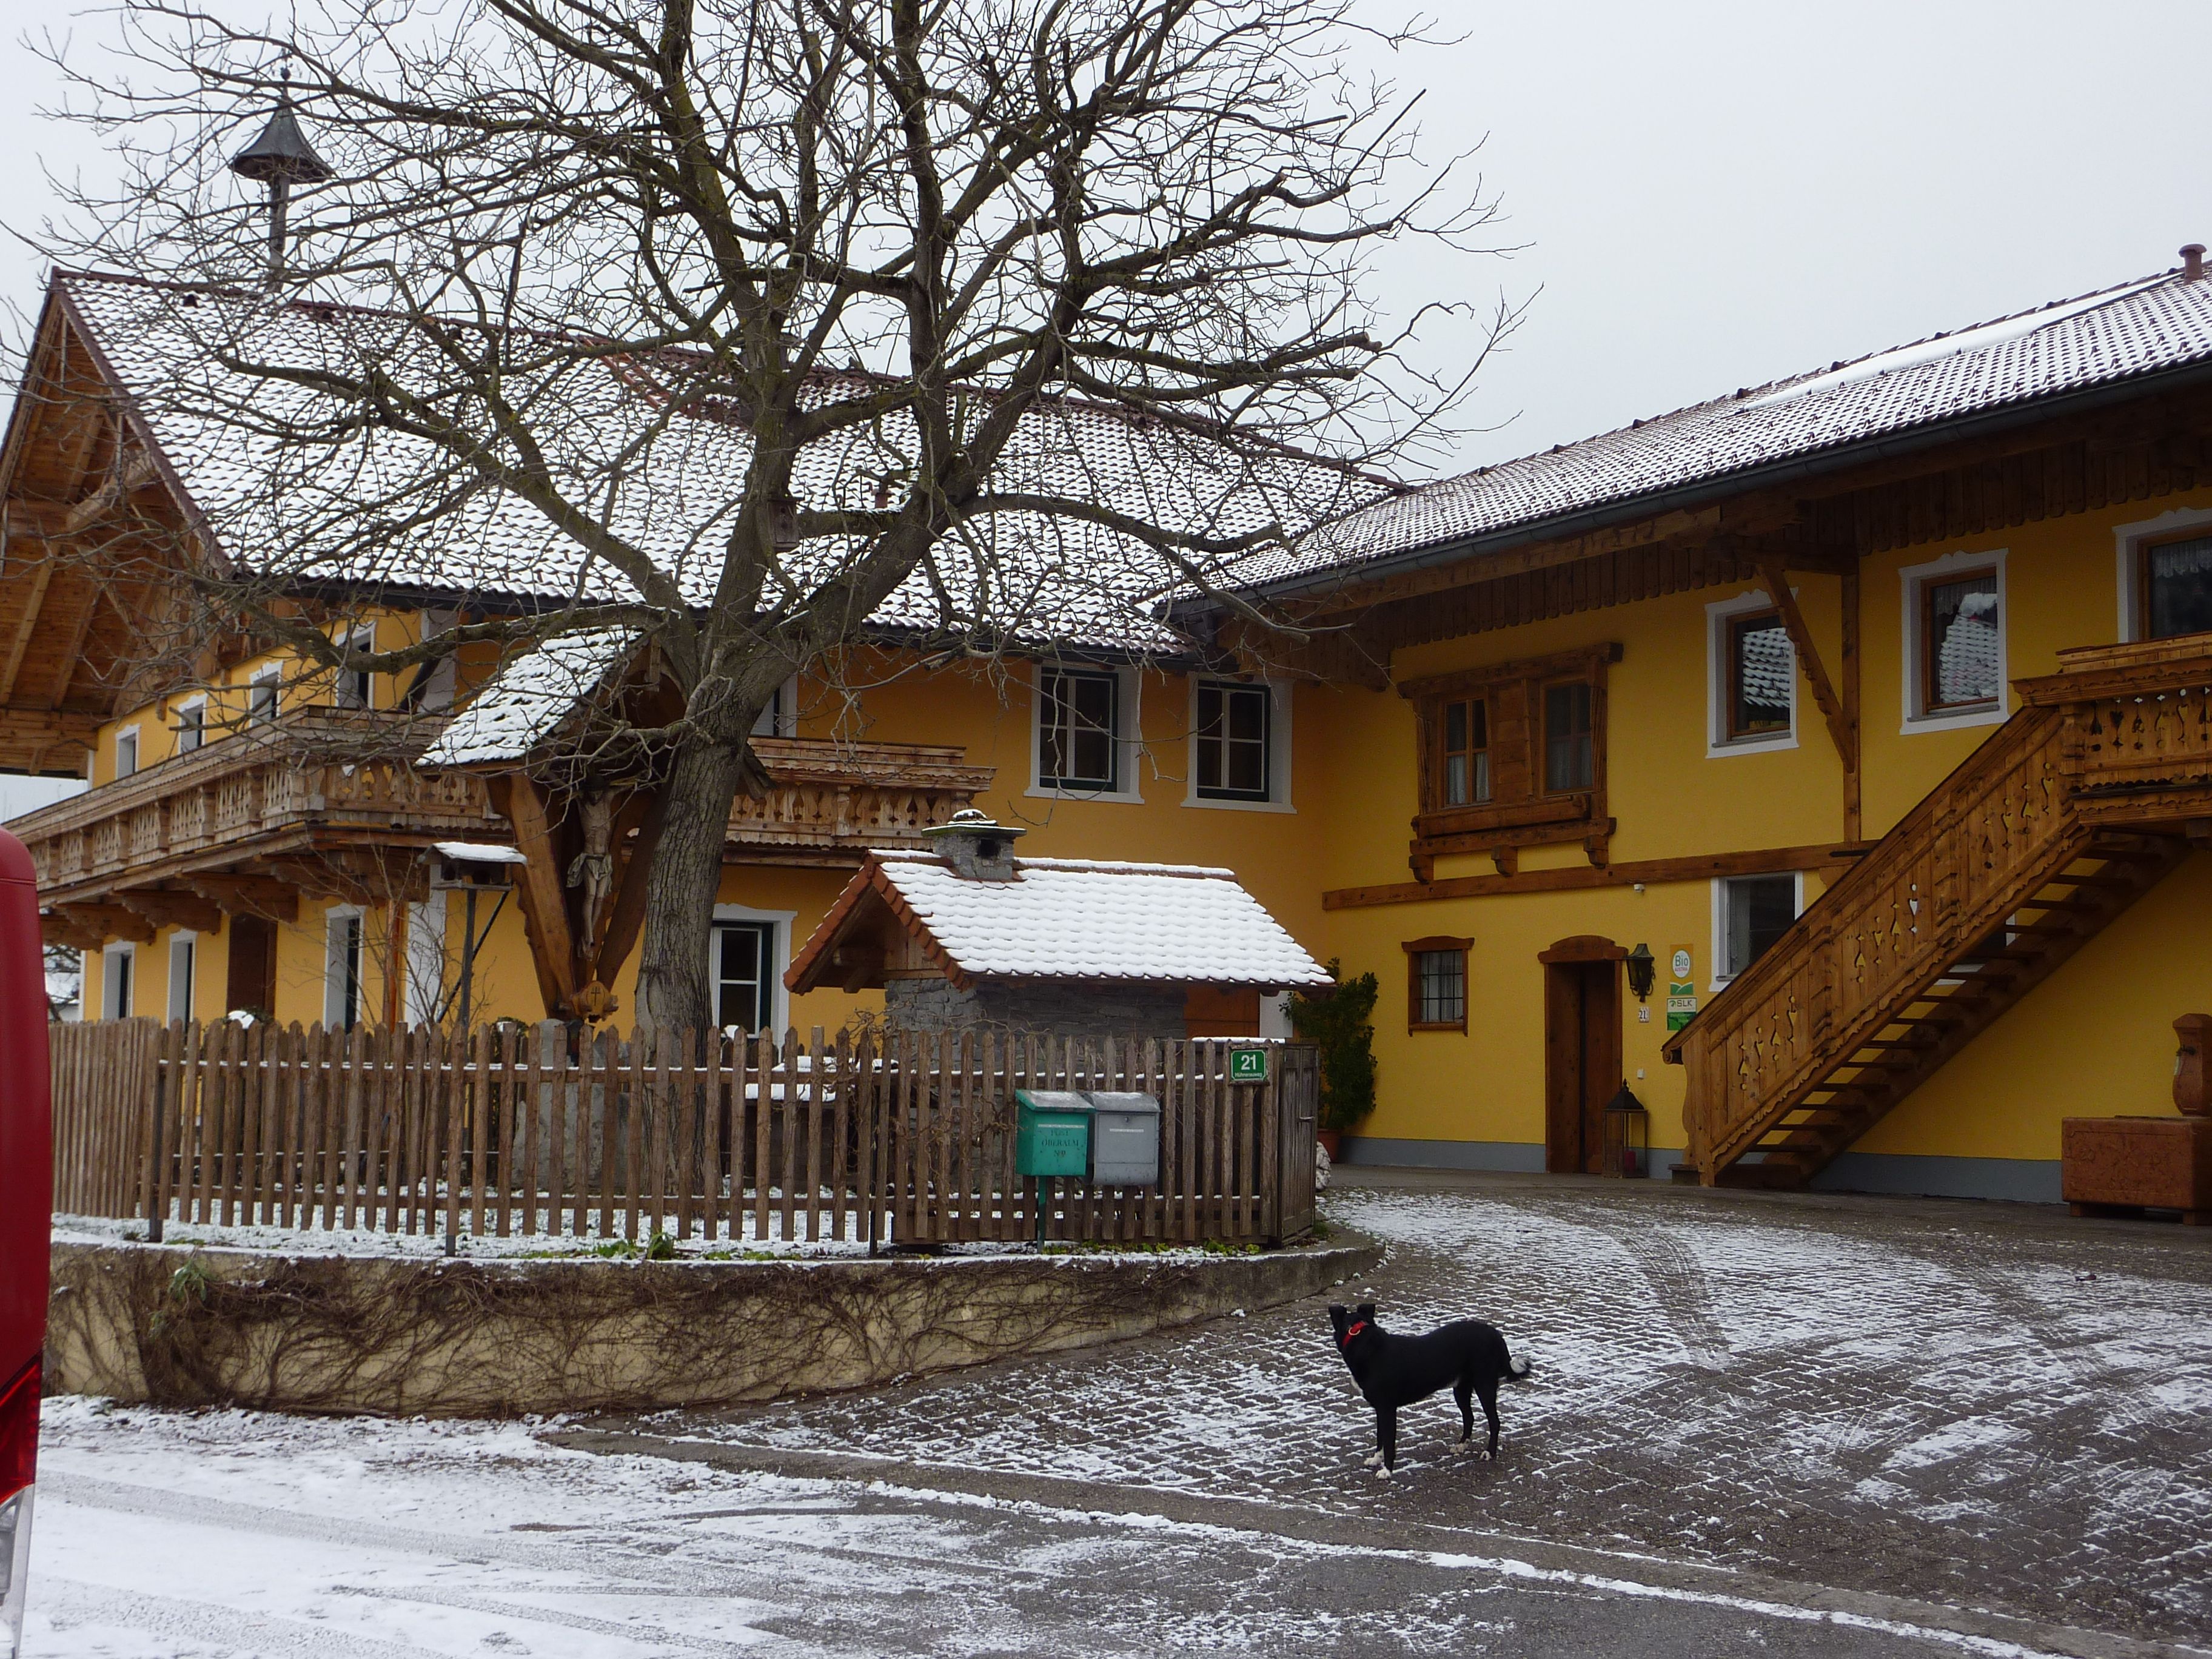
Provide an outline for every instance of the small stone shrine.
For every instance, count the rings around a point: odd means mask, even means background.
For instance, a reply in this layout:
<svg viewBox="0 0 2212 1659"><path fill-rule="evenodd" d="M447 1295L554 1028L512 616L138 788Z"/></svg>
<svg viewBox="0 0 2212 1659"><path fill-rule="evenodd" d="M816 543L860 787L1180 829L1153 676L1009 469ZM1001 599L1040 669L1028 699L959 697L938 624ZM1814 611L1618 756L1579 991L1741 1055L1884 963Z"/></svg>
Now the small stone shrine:
<svg viewBox="0 0 2212 1659"><path fill-rule="evenodd" d="M795 993L827 986L884 990L886 1021L905 1030L939 1031L986 1024L1080 1036L1186 1037L1186 1009L1194 991L1314 989L1331 983L1327 972L1224 868L1013 857L1012 842L1025 832L969 809L926 832L929 852L872 851L792 964L785 982Z"/></svg>

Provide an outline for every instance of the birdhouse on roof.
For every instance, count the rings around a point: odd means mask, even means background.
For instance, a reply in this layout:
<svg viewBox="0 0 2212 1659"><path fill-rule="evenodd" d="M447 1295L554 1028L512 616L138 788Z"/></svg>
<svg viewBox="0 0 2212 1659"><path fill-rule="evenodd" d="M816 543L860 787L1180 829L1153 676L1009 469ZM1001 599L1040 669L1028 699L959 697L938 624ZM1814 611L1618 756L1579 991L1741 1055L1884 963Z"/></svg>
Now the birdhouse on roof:
<svg viewBox="0 0 2212 1659"><path fill-rule="evenodd" d="M1190 1034L1186 1012L1195 993L1322 988L1331 982L1326 971L1224 868L1013 857L1012 845L1024 832L971 809L926 832L927 852L872 851L785 975L794 993L827 986L884 990L886 1019L906 1030L943 1030L983 1024L1078 1036L1181 1038Z"/></svg>

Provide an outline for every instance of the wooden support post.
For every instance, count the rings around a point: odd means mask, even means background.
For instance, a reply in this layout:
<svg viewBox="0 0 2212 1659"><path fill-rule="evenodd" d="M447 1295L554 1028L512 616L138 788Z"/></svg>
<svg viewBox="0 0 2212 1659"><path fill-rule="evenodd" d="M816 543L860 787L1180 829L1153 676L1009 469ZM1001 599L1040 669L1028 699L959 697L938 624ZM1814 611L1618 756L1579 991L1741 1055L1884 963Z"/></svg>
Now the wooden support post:
<svg viewBox="0 0 2212 1659"><path fill-rule="evenodd" d="M401 1028L405 1010L404 994L407 971L409 906L404 897L395 894L387 903L386 961L384 989L384 1023L388 1031Z"/></svg>
<svg viewBox="0 0 2212 1659"><path fill-rule="evenodd" d="M576 954L558 850L544 794L537 783L526 775L517 775L487 781L492 803L510 822L517 848L526 858L515 883L516 899L521 910L547 1017L565 1019L574 1016L576 1000Z"/></svg>
<svg viewBox="0 0 2212 1659"><path fill-rule="evenodd" d="M636 837L618 852L619 870L613 896L599 939L592 942L592 978L610 987L636 941L644 917L647 884L655 849L665 822L666 791L657 787L643 802L635 801ZM624 819L634 816L629 806L616 819L618 837L627 832Z"/></svg>
<svg viewBox="0 0 2212 1659"><path fill-rule="evenodd" d="M1843 707L1814 645L1807 624L1779 560L1763 560L1758 568L1773 600L1827 725L1831 738L1847 774L1856 773L1854 735L1849 728Z"/></svg>
<svg viewBox="0 0 2212 1659"><path fill-rule="evenodd" d="M1840 663L1842 721L1848 741L1844 775L1844 839L1853 842L1862 838L1862 822L1861 580L1856 561L1841 576L1840 592L1842 640Z"/></svg>

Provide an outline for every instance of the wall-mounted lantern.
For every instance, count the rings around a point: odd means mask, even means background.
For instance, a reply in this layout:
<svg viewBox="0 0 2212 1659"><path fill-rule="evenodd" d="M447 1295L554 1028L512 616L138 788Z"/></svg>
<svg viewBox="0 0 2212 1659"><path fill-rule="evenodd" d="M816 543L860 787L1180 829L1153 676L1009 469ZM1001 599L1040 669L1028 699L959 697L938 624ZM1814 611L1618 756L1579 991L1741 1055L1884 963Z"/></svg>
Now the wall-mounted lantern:
<svg viewBox="0 0 2212 1659"><path fill-rule="evenodd" d="M1654 988L1656 960L1647 944L1639 941L1626 957L1626 965L1630 989L1639 1002L1647 1001Z"/></svg>

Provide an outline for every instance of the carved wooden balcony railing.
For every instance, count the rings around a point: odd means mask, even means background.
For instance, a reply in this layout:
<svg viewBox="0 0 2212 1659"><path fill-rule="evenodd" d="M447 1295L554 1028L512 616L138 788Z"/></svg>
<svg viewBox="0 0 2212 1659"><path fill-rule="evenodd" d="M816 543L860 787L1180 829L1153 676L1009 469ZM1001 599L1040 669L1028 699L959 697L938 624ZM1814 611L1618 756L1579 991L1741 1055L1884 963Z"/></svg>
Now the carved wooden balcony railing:
<svg viewBox="0 0 2212 1659"><path fill-rule="evenodd" d="M1666 1057L1687 1067L1686 1158L1703 1180L1799 1185L1852 1142L2178 863L2212 821L2212 649L2197 639L2063 652L2059 674L2018 684L2023 707L1666 1046Z"/></svg>
<svg viewBox="0 0 2212 1659"><path fill-rule="evenodd" d="M760 799L740 795L732 809L729 840L734 851L767 861L851 864L868 848L920 847L922 829L947 820L991 784L995 769L968 764L961 747L761 738L752 745L776 787Z"/></svg>
<svg viewBox="0 0 2212 1659"><path fill-rule="evenodd" d="M477 779L416 771L408 760L443 722L415 715L309 708L210 742L199 749L15 819L9 826L30 851L46 904L91 902L116 887L149 885L189 873L228 868L244 860L304 855L332 838L402 842L415 847L434 839L483 838L501 827Z"/></svg>
<svg viewBox="0 0 2212 1659"><path fill-rule="evenodd" d="M109 936L149 936L148 917L183 918L196 911L212 925L211 904L290 918L297 903L270 888L271 878L301 890L375 902L423 846L441 840L507 843L511 826L494 807L483 780L464 771L420 771L410 762L444 724L441 719L398 712L301 708L268 726L254 726L12 822L33 856L45 905L63 912L60 931L88 939L106 926ZM780 863L853 864L867 847L920 846L921 829L948 818L992 781L993 768L967 765L958 747L763 738L755 744L775 786L763 798L739 798L729 827L732 854ZM385 868L381 883L362 873Z"/></svg>

